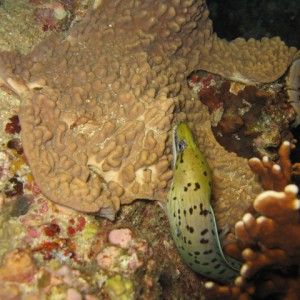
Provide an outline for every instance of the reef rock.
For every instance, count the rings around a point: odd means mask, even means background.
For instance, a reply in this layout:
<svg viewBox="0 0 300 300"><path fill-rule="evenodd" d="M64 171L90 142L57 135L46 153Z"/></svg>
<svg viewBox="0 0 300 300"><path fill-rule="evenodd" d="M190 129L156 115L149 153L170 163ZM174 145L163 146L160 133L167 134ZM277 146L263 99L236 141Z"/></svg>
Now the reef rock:
<svg viewBox="0 0 300 300"><path fill-rule="evenodd" d="M37 183L45 195L57 203L85 212L95 213L113 219L121 204L129 203L139 198L165 200L172 175L171 164L172 160L170 134L172 124L184 120L188 122L214 173L214 197L217 201L215 209L216 214L224 217L241 213L260 189L247 164L247 160L226 151L216 141L211 131L210 117L207 109L200 101L196 100L186 86L186 77L192 70L202 69L236 80L246 82L267 82L275 80L283 74L289 65L299 54L295 48L289 48L278 38L246 41L240 38L230 42L219 39L213 32L205 1L186 0L150 1L104 1L98 1L80 24L74 25L66 37L54 33L40 44L26 57L14 52L0 52L0 84L18 94L21 100L19 116L22 128L21 135L25 153Z"/></svg>

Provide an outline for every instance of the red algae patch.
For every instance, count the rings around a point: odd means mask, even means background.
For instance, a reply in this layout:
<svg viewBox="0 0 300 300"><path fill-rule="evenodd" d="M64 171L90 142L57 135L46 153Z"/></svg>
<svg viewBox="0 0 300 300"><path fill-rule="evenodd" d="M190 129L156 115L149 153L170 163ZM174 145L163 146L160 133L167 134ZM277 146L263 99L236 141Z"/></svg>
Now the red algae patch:
<svg viewBox="0 0 300 300"><path fill-rule="evenodd" d="M7 123L5 127L5 132L11 134L20 133L21 129L21 127L18 116L16 115L8 119L11 121Z"/></svg>
<svg viewBox="0 0 300 300"><path fill-rule="evenodd" d="M228 80L218 75L201 70L194 72L189 76L188 83L189 87L195 91L199 96L200 101L208 107L211 115L211 119L212 131L217 141L229 152L234 152L241 157L250 158L254 156L263 157L265 154L275 161L278 158L277 153L282 142L286 140L293 143L294 139L290 129L296 118L297 113L289 101L285 85L281 79L270 84L248 85Z"/></svg>

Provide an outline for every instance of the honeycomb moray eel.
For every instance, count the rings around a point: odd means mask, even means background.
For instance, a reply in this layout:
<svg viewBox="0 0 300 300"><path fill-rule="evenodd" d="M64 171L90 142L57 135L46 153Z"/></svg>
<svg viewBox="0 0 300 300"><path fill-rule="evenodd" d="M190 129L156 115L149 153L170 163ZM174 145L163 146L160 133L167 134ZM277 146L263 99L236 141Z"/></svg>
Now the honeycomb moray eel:
<svg viewBox="0 0 300 300"><path fill-rule="evenodd" d="M185 262L196 272L205 277L224 283L230 283L238 276L241 263L223 254L218 234L214 213L210 204L211 192L211 172L207 163L203 155L200 151L193 138L192 132L186 123L179 123L173 127L173 137L174 174L173 181L168 196L167 207L166 207L172 235L179 253Z"/></svg>

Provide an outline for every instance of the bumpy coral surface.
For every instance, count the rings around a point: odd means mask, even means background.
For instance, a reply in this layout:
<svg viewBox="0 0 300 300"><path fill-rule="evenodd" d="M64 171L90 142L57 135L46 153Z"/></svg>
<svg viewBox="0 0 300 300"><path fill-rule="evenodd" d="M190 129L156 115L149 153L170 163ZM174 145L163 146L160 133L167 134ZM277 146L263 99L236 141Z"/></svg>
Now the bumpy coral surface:
<svg viewBox="0 0 300 300"><path fill-rule="evenodd" d="M179 297L186 300L185 291L189 290L188 299L198 299L203 293L200 279L181 261L171 237L167 217L155 202L137 201L131 205L123 206L118 219L114 222L86 214L82 214L55 204L45 197L34 182L23 153L18 152L13 148L7 148L11 140L19 140L18 118L13 117L8 120L4 120L0 153L0 278L0 299L9 297L35 299L49 298L74 299L86 298L90 300L102 298L109 299L146 299L154 299L170 297ZM19 273L16 278L16 272L8 272L11 267Z"/></svg>
<svg viewBox="0 0 300 300"><path fill-rule="evenodd" d="M22 127L22 140L25 152L37 184L46 195L54 201L81 211L97 213L112 219L121 204L140 198L165 200L172 173L171 169L170 132L172 123L184 120L188 121L214 172L214 196L219 202L215 210L225 218L229 215L236 215L247 207L250 200L249 195L257 194L260 189L245 161L220 147L212 135L208 111L199 101L195 101L186 87L185 79L189 72L197 68L207 70L241 81L260 82L273 81L284 73L291 61L298 55L295 48L288 48L277 38L259 41L238 39L230 43L219 39L212 33L212 27L205 1L184 0L180 1L96 1L94 7L81 23L73 27L66 37L54 33L34 49L31 54L24 56L12 52L0 53L0 84L20 95L21 103L19 116Z"/></svg>

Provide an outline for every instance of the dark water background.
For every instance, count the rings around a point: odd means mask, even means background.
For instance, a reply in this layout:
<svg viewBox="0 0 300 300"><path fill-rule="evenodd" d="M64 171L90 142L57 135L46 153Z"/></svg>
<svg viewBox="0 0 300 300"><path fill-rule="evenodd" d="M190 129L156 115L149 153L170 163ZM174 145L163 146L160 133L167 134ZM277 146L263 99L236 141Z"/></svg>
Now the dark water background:
<svg viewBox="0 0 300 300"><path fill-rule="evenodd" d="M210 11L210 17L214 23L214 30L218 35L220 37L228 40L232 40L238 37L243 37L247 39L252 38L259 39L265 36L268 37L280 36L288 46L294 46L300 49L300 0L214 0L206 0Z"/></svg>

